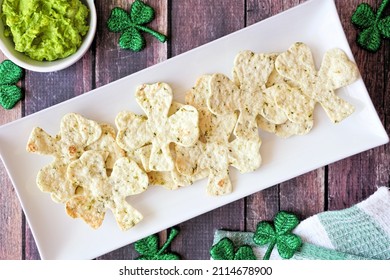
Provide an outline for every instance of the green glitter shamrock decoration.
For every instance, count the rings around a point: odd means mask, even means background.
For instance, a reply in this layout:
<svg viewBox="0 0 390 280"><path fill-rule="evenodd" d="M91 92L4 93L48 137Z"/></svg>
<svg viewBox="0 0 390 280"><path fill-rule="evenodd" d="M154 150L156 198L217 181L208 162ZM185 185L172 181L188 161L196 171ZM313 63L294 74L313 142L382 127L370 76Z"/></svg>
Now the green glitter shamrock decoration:
<svg viewBox="0 0 390 280"><path fill-rule="evenodd" d="M23 96L22 91L19 87L15 85L23 76L23 69L18 66L9 60L4 60L0 65L0 104L3 108L8 110L13 108L19 100L21 100Z"/></svg>
<svg viewBox="0 0 390 280"><path fill-rule="evenodd" d="M253 237L253 241L258 245L263 245L270 244L263 258L265 260L269 260L272 251L275 245L277 245L278 252L281 257L285 259L290 259L294 254L298 250L302 244L302 241L300 237L290 232L299 224L299 220L295 215L282 211L276 215L274 222L274 226L267 222L260 222L257 226L256 232Z"/></svg>
<svg viewBox="0 0 390 280"><path fill-rule="evenodd" d="M365 49L369 51L374 52L378 51L381 45L381 37L386 38L390 38L390 16L383 18L380 18L385 8L390 1L390 0L384 0L381 4L376 14L374 12L372 8L369 4L365 3L359 4L353 14L351 19L353 24L363 31L357 36L357 41L358 45Z"/></svg>
<svg viewBox="0 0 390 280"><path fill-rule="evenodd" d="M216 260L255 260L257 259L253 252L252 248L248 245L244 245L239 247L237 251L235 251L233 242L228 238L224 237L210 249L210 253L213 259Z"/></svg>
<svg viewBox="0 0 390 280"><path fill-rule="evenodd" d="M166 241L160 249L159 246L159 239L157 235L152 235L140 240L136 242L134 246L136 251L141 254L136 260L179 260L180 256L175 253L170 252L166 252L167 248L173 240L179 233L178 229L172 228L168 237Z"/></svg>
<svg viewBox="0 0 390 280"><path fill-rule="evenodd" d="M141 33L141 31L147 32L157 38L161 42L166 42L166 36L155 31L145 26L145 25L154 19L154 9L139 0L135 0L130 7L130 11L128 14L124 9L117 7L111 10L111 14L107 22L107 27L111 32L122 33L119 40L119 46L124 49L128 49L137 52L142 50L145 46L145 40Z"/></svg>

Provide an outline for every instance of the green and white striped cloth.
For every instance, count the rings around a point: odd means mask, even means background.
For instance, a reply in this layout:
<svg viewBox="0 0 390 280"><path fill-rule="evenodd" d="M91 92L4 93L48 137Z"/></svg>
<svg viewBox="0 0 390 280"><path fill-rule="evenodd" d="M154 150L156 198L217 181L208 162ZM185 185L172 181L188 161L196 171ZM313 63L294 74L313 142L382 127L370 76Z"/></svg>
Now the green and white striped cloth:
<svg viewBox="0 0 390 280"><path fill-rule="evenodd" d="M344 210L323 212L303 220L292 232L301 237L303 242L302 247L294 255L291 259L320 260L342 260L375 259L385 260L390 259L390 190L386 187L380 187L375 193L365 200L350 208ZM221 230L216 230L214 238L214 244L226 236L238 247L244 245L250 245L258 259L262 259L267 249L267 246L259 246L254 243L252 239L254 233L250 232L237 232ZM275 247L272 253L270 259L281 259Z"/></svg>

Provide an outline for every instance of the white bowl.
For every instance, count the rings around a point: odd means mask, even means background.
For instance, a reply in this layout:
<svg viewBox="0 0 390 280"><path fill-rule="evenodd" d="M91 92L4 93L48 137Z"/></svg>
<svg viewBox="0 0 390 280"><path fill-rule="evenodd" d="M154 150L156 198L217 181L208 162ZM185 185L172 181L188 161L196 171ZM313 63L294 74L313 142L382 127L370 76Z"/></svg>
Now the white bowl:
<svg viewBox="0 0 390 280"><path fill-rule="evenodd" d="M8 59L12 61L16 64L25 69L38 72L51 72L61 70L68 67L76 62L86 53L90 46L93 41L96 31L97 22L97 18L96 9L94 4L94 0L81 0L88 7L90 12L89 17L89 30L85 37L83 38L83 42L77 51L73 54L65 58L52 61L40 61L34 60L22 53L15 50L14 44L11 37L4 37L4 25L2 20L0 20L0 49ZM0 0L0 12L1 14L3 0Z"/></svg>

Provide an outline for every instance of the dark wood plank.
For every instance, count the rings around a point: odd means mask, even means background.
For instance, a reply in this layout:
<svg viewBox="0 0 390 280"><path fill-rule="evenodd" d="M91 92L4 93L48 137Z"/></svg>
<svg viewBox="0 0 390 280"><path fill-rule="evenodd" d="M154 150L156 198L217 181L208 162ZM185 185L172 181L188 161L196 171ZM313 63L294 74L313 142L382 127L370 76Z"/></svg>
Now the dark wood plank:
<svg viewBox="0 0 390 280"><path fill-rule="evenodd" d="M251 195L246 198L246 211L245 230L248 231L255 232L257 224L261 221L272 221L274 217L278 212L280 207L279 205L280 201L279 196L279 186L274 186L264 190Z"/></svg>
<svg viewBox="0 0 390 280"><path fill-rule="evenodd" d="M161 43L149 34L144 34L146 41L146 48L140 52L134 52L127 50L120 49L118 45L119 34L110 32L106 26L107 19L109 18L111 11L114 7L119 7L128 10L132 2L123 0L109 3L105 1L96 2L99 20L96 39L96 52L95 65L96 87L99 87L126 76L167 59L167 43ZM143 1L155 9L155 19L148 26L157 31L163 34L167 34L168 28L168 1L149 0L151 1ZM100 257L97 259L133 259L137 257L139 253L135 252L133 244L130 244ZM164 242L166 237L166 231L160 233L161 242Z"/></svg>
<svg viewBox="0 0 390 280"><path fill-rule="evenodd" d="M1 189L0 196L0 202L2 206L2 210L0 212L0 223L1 227L0 236L0 260L19 260L23 258L23 240L22 223L23 225L22 216L22 211L20 204L13 187L5 170L1 163L0 170L0 185Z"/></svg>
<svg viewBox="0 0 390 280"><path fill-rule="evenodd" d="M211 0L190 0L184 1L176 0L172 0L171 13L171 55L174 56L204 44L240 29L245 26L244 20L245 16L244 12L245 4L244 0L235 1Z"/></svg>
<svg viewBox="0 0 390 280"><path fill-rule="evenodd" d="M0 204L3 208L0 212L0 260L18 260L23 258L23 242L22 223L23 225L22 216L22 210L18 199L3 163L0 160ZM0 107L0 125L2 125L20 118L22 113L22 102L20 102L11 110L6 110ZM0 52L0 60L1 62L7 58ZM23 85L20 81L19 86L23 87Z"/></svg>
<svg viewBox="0 0 390 280"><path fill-rule="evenodd" d="M330 165L328 174L329 182L329 191L328 207L330 210L335 209L341 209L352 206L366 198L376 190L377 186L389 184L389 146L385 145L343 160ZM374 105L382 122L387 128L387 133L389 130L386 120L389 113L384 101L389 99L390 92L388 83L389 77L389 45L388 39L377 53L370 53L357 46L355 40L358 30L350 23L350 18L360 1L336 1L337 7L344 30L346 30L347 38L351 47L362 76ZM376 9L379 1L366 1Z"/></svg>
<svg viewBox="0 0 390 280"><path fill-rule="evenodd" d="M220 0L216 1L208 0L201 1L197 0L191 0L185 1L173 0L170 12L171 16L171 55L175 56L179 54L228 34L244 27L244 20L245 16L244 11L245 5L244 1L224 1ZM209 250L212 244L213 236L216 229L244 230L244 201L243 199L213 211L190 220L179 225L181 233L172 245L172 250L181 253L184 259L210 259Z"/></svg>
<svg viewBox="0 0 390 280"><path fill-rule="evenodd" d="M245 223L244 214L244 200L242 199L224 206L207 213L194 218L178 225L180 233L171 246L171 250L180 254L183 259L190 260L205 260L210 259L209 251L213 242L213 237L216 230L220 229L241 231L244 230Z"/></svg>

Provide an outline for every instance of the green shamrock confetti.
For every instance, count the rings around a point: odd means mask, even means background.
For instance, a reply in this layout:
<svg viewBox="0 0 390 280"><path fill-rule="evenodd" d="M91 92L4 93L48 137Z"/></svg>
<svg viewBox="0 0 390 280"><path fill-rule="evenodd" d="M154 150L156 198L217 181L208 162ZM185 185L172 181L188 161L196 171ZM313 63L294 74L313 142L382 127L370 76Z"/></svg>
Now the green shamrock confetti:
<svg viewBox="0 0 390 280"><path fill-rule="evenodd" d="M390 0L384 0L381 4L376 14L374 12L372 8L369 4L365 3L359 4L353 14L351 19L353 24L362 30L357 37L357 41L358 45L365 49L369 51L374 52L378 51L381 45L381 37L386 38L390 38L390 16L382 18L382 14L385 8L390 1Z"/></svg>
<svg viewBox="0 0 390 280"><path fill-rule="evenodd" d="M278 252L281 257L285 259L290 259L294 254L298 250L302 244L302 241L300 237L290 232L299 224L299 220L295 215L282 211L277 214L274 220L274 226L267 222L260 222L257 226L256 232L253 237L253 241L258 245L263 245L270 244L263 258L265 260L269 260L272 251L275 245L277 245Z"/></svg>
<svg viewBox="0 0 390 280"><path fill-rule="evenodd" d="M23 76L23 69L18 66L9 60L4 60L0 65L0 104L3 108L8 110L13 108L19 100L21 100L23 96L22 91L19 87L15 85Z"/></svg>
<svg viewBox="0 0 390 280"><path fill-rule="evenodd" d="M160 249L159 246L159 239L157 235L152 235L140 240L135 243L135 250L142 255L136 259L138 260L179 260L180 256L175 253L170 252L166 252L167 248L179 232L176 228L172 228L168 237L166 241Z"/></svg>
<svg viewBox="0 0 390 280"><path fill-rule="evenodd" d="M237 251L235 252L233 243L229 238L225 237L224 237L210 249L210 253L213 259L216 260L255 260L257 259L253 252L252 248L248 245L244 245L239 247Z"/></svg>
<svg viewBox="0 0 390 280"><path fill-rule="evenodd" d="M142 50L145 46L145 40L141 33L141 31L147 32L157 38L161 42L166 42L166 36L155 31L145 26L145 25L154 19L154 9L139 0L135 0L130 8L130 12L128 14L124 9L117 7L111 10L111 14L107 22L107 27L111 32L122 33L119 40L119 46L124 49L128 49L137 52Z"/></svg>

